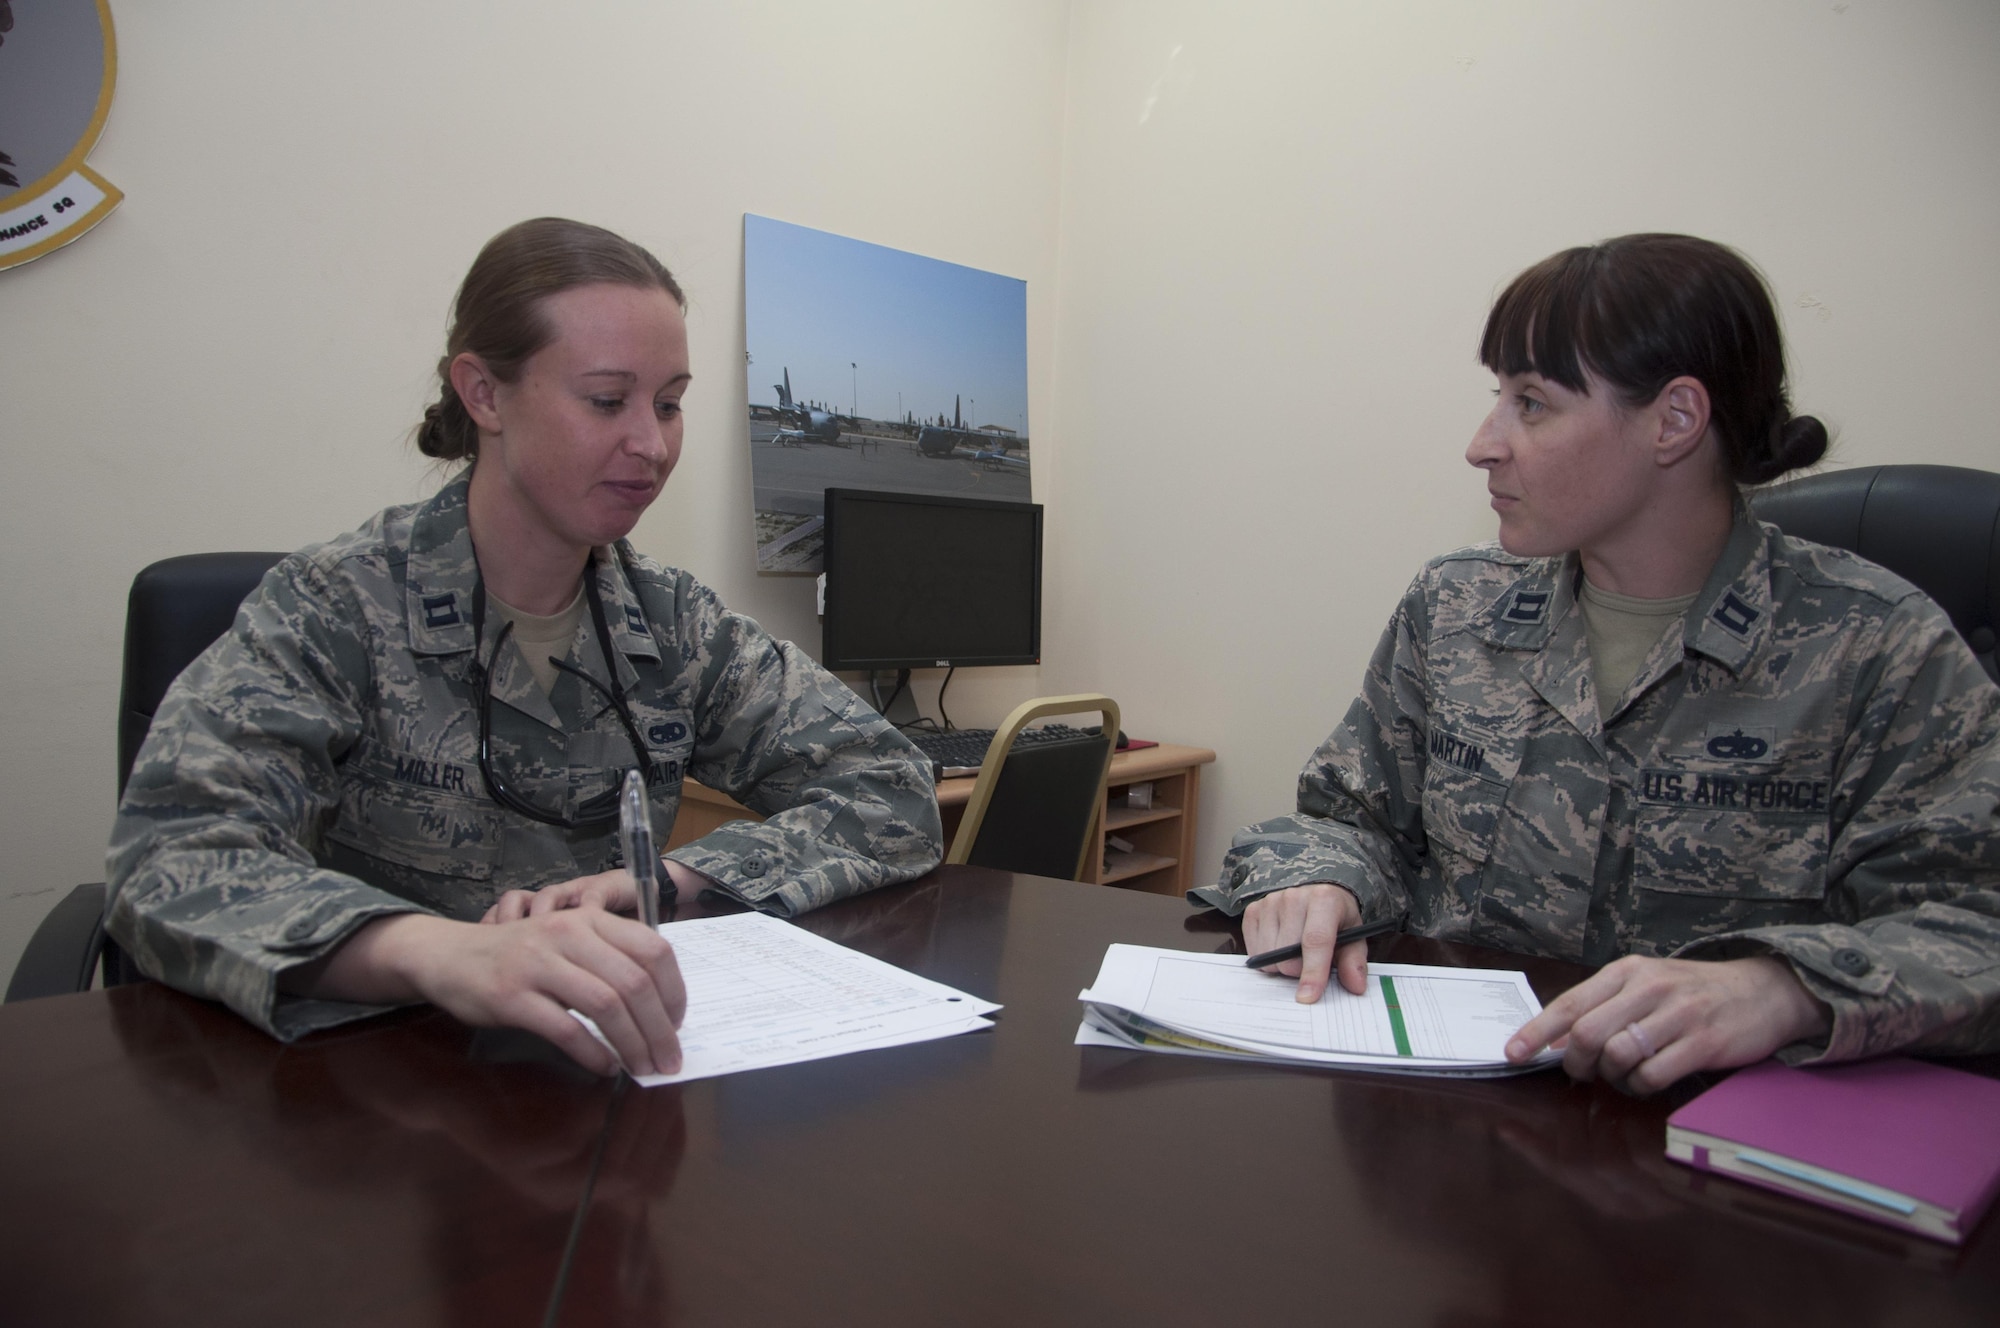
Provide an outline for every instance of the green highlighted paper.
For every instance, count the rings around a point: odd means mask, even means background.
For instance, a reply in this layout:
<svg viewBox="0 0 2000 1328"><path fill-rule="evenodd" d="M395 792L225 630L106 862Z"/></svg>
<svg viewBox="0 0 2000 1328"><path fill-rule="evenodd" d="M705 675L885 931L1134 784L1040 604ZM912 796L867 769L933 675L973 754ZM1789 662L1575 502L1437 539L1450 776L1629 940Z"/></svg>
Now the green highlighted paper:
<svg viewBox="0 0 2000 1328"><path fill-rule="evenodd" d="M1308 1006L1296 1002L1297 982L1246 969L1239 955L1200 954L1138 946L1112 945L1093 985L1079 996L1087 1009L1076 1041L1082 1045L1297 1065L1323 1065L1401 1073L1488 1076L1523 1072L1560 1060L1550 1052L1523 1066L1505 1061L1505 1041L1542 1008L1521 972L1371 963L1366 991L1356 996L1333 982L1320 1000Z"/></svg>

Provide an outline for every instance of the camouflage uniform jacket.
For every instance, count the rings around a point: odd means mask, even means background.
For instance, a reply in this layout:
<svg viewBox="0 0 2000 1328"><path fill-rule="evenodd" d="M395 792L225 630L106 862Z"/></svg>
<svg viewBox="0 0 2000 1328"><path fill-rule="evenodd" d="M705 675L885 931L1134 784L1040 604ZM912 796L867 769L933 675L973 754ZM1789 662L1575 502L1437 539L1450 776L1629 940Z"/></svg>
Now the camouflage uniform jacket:
<svg viewBox="0 0 2000 1328"><path fill-rule="evenodd" d="M504 809L489 796L478 763L480 724L473 616L476 575L462 478L422 505L389 509L356 532L285 558L248 599L232 627L169 690L134 766L109 848L110 932L150 975L220 1001L283 1038L372 1009L278 994L280 972L324 956L370 918L415 910L474 920L507 889L539 887L618 865L617 831L569 832ZM796 647L773 639L686 575L637 556L622 540L592 564L629 706L650 749L656 834L673 824L685 774L738 798L770 820L733 822L670 855L755 907L787 916L924 872L940 861L941 828L928 766L898 733ZM625 728L607 699L566 672L543 692L510 636L493 671L490 746L495 773L536 806L570 815L633 760ZM570 660L598 680L607 678L592 614L583 615ZM480 655L491 656L499 618L487 613Z"/></svg>
<svg viewBox="0 0 2000 1328"><path fill-rule="evenodd" d="M1217 885L1190 895L1233 912L1270 890L1326 880L1353 890L1368 921L1408 909L1414 933L1597 965L1626 953L1724 958L1777 953L1835 1014L1828 1045L1785 1048L1786 1059L1848 1059L1904 1047L1959 1052L2000 1047L2000 695L1940 610L1905 581L1850 554L1789 538L1740 514L1725 551L1676 633L1666 633L1602 724L1578 599L1577 559L1520 559L1485 545L1429 563L1408 590L1372 658L1362 694L1301 774L1297 812L1239 832Z"/></svg>

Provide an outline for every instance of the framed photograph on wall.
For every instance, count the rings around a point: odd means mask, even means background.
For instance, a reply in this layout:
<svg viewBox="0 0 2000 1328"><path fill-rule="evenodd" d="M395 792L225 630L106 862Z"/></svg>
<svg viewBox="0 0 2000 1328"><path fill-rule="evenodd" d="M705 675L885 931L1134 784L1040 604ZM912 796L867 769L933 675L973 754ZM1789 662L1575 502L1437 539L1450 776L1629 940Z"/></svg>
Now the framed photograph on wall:
<svg viewBox="0 0 2000 1328"><path fill-rule="evenodd" d="M823 493L829 487L1023 501L1031 498L1026 363L1025 281L746 213L745 220L746 361L757 567L761 571L816 572L821 568Z"/></svg>

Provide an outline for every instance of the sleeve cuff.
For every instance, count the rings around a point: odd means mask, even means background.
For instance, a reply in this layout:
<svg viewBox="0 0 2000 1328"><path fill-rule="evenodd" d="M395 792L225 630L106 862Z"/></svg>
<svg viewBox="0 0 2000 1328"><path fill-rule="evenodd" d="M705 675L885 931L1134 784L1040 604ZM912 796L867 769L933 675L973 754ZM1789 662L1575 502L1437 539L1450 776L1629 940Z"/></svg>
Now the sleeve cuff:
<svg viewBox="0 0 2000 1328"><path fill-rule="evenodd" d="M1188 890L1188 902L1212 906L1231 916L1240 915L1250 902L1277 891L1311 884L1332 884L1347 890L1356 898L1364 925L1398 912L1385 887L1379 881L1344 879L1354 873L1329 869L1326 863L1283 862L1263 863L1247 860L1226 864L1216 885Z"/></svg>
<svg viewBox="0 0 2000 1328"><path fill-rule="evenodd" d="M779 857L757 835L741 833L725 826L662 856L701 876L708 887L765 911L785 912L780 904L764 902L782 894L787 874Z"/></svg>
<svg viewBox="0 0 2000 1328"><path fill-rule="evenodd" d="M1704 938L1679 948L1672 957L1714 961L1770 955L1784 960L1808 994L1829 1007L1833 1021L1824 1039L1798 1042L1779 1049L1776 1054L1783 1063L1794 1065L1853 1060L1871 1054L1868 1044L1870 1016L1888 993L1897 976L1893 959L1859 930L1838 926L1768 928Z"/></svg>

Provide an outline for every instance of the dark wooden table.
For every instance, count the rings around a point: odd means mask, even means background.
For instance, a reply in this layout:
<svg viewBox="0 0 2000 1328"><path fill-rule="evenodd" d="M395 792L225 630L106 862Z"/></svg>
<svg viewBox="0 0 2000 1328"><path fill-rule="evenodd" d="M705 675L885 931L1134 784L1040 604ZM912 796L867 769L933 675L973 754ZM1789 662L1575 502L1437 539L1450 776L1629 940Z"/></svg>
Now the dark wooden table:
<svg viewBox="0 0 2000 1328"><path fill-rule="evenodd" d="M1113 940L1215 951L1237 944L1217 920L1161 897L953 867L806 919L816 932L1006 1004L991 1032L659 1090L624 1088L565 1070L519 1039L474 1033L431 1011L396 1014L282 1048L215 1007L148 985L0 1007L0 1321L9 1324L933 1324L1339 1322L1381 1324L1968 1324L2000 1321L2000 1241L1992 1221L1960 1252L1665 1162L1663 1118L1686 1093L1644 1103L1550 1073L1496 1082L1447 1082L1234 1065L1073 1046L1080 990ZM1582 970L1401 937L1375 942L1378 959L1524 968L1546 1001Z"/></svg>

